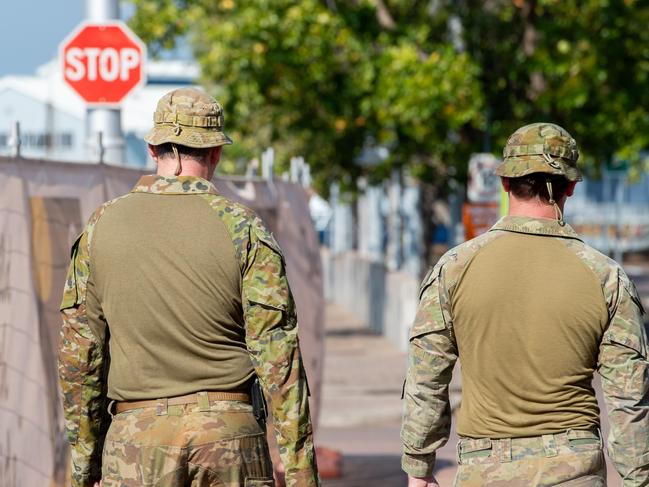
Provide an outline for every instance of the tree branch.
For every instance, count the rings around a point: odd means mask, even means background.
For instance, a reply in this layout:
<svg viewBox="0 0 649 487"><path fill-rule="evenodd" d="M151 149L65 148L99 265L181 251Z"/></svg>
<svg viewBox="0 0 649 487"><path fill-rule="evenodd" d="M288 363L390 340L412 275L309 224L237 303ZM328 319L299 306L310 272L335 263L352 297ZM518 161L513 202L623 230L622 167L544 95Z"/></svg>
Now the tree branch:
<svg viewBox="0 0 649 487"><path fill-rule="evenodd" d="M385 4L382 0L375 0L375 4L377 9L377 19L379 23L384 29L391 30L396 30L396 23L393 18Z"/></svg>

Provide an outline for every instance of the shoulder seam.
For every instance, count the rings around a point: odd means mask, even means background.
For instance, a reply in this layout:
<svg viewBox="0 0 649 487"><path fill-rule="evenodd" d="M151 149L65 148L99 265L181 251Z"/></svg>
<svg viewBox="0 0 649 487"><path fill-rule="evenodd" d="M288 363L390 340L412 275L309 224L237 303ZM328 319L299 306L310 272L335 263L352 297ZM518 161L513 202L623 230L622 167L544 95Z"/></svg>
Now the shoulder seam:
<svg viewBox="0 0 649 487"><path fill-rule="evenodd" d="M92 246L92 241L94 237L94 233L96 229L97 224L99 223L107 209L112 206L119 201L124 199L133 193L128 193L112 199L104 203L97 208L89 220L88 225L92 223L94 228L88 234L88 251L89 257L91 256Z"/></svg>
<svg viewBox="0 0 649 487"><path fill-rule="evenodd" d="M236 245L233 233L219 213L219 210L210 203L213 201L220 200L235 207L243 212L248 218L247 224L248 228L252 228L252 220L256 215L253 210L244 205L239 203L219 194L204 193L198 195L215 214L216 218L224 228L231 241L238 259L241 275L243 275L245 265L244 264L244 257L243 250Z"/></svg>
<svg viewBox="0 0 649 487"><path fill-rule="evenodd" d="M501 234L489 232L487 232L450 250L440 259L440 262L443 267L447 265L447 261L451 261L451 265L455 265L459 266L459 275L452 283L447 282L448 288L455 286L459 280L459 276L465 272L474 258L488 245L495 240L507 234L505 233ZM450 255L455 251L458 253L465 250L465 248L469 248L472 243L475 244L477 239L481 239L478 243L479 246L466 261L458 262L458 260L452 261ZM486 242L482 242L482 240L486 240ZM442 263L442 259L446 260Z"/></svg>
<svg viewBox="0 0 649 487"><path fill-rule="evenodd" d="M582 251L586 252L605 262L609 268L609 273L605 276L599 274L585 259L563 242L566 249L570 252L580 261L581 265L589 271L595 278L599 284L603 299L609 314L608 320L610 321L615 312L619 298L619 289L621 276L625 274L622 267L615 261L591 247L584 242L580 240ZM606 286L606 281L610 276L613 272L618 283L617 296L614 303L609 303L607 299Z"/></svg>

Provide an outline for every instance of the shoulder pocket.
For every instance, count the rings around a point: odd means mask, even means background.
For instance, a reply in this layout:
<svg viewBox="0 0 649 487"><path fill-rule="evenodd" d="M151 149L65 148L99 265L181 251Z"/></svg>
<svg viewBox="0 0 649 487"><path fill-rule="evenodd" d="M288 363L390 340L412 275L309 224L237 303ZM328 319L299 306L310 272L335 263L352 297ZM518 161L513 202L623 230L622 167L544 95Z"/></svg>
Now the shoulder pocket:
<svg viewBox="0 0 649 487"><path fill-rule="evenodd" d="M256 237L264 244L272 249L276 253L281 257L282 261L284 261L284 258L282 250L274 236L273 233L266 229L264 226L254 225L253 228Z"/></svg>
<svg viewBox="0 0 649 487"><path fill-rule="evenodd" d="M421 301L422 295L425 290L439 274L439 270L438 266L433 266L427 273L422 281L420 287L418 296Z"/></svg>
<svg viewBox="0 0 649 487"><path fill-rule="evenodd" d="M74 307L80 303L76 272L76 260L78 249L83 233L77 237L77 238L73 244L71 250L71 258L64 286L63 296L60 308L62 310Z"/></svg>
<svg viewBox="0 0 649 487"><path fill-rule="evenodd" d="M646 313L643 305L634 282L628 278L623 283L624 288L629 295L631 299L638 308L643 317Z"/></svg>
<svg viewBox="0 0 649 487"><path fill-rule="evenodd" d="M290 292L285 270L284 259L280 248L272 234L264 229L253 227L255 235L260 243L254 257L254 261L248 271L244 284L244 292L248 301L279 310L286 311L290 300Z"/></svg>
<svg viewBox="0 0 649 487"><path fill-rule="evenodd" d="M621 281L620 285L621 293L615 315L613 317L608 329L605 333L605 339L609 341L622 345L633 350L646 359L648 355L647 333L642 318L644 310L636 289L632 281L627 278Z"/></svg>
<svg viewBox="0 0 649 487"><path fill-rule="evenodd" d="M440 279L442 268L443 266L438 264L429 272L424 280L420 289L420 300L415 319L412 326L410 339L433 332L445 330L447 327L447 319L444 315L443 302L441 298Z"/></svg>

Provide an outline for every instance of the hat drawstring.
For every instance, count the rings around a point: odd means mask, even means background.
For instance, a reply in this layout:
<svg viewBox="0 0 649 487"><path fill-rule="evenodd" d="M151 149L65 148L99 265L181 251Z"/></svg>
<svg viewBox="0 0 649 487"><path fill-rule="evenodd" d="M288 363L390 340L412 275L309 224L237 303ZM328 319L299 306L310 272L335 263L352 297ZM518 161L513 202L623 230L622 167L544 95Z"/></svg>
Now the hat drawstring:
<svg viewBox="0 0 649 487"><path fill-rule="evenodd" d="M175 172L175 176L179 176L182 171L181 158L176 145L172 143L171 146L175 156L177 160L177 164Z"/></svg>
<svg viewBox="0 0 649 487"><path fill-rule="evenodd" d="M555 169L560 169L561 167L559 163L548 154L545 152L543 152L543 156L549 165Z"/></svg>
<svg viewBox="0 0 649 487"><path fill-rule="evenodd" d="M564 226L565 224L562 212L559 206L555 200L554 201L552 183L550 179L546 179L546 184L549 198L548 203L554 206L555 212L555 216L560 226Z"/></svg>

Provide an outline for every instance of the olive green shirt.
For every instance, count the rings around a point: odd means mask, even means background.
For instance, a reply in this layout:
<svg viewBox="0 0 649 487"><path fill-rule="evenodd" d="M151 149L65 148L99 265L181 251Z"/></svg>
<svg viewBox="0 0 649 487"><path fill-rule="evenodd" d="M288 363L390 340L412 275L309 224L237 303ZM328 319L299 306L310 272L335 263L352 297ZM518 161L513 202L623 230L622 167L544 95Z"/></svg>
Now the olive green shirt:
<svg viewBox="0 0 649 487"><path fill-rule="evenodd" d="M67 438L71 445L71 486L90 487L100 479L102 442L110 419L107 413L107 398L122 400L156 399L206 390L244 390L255 374L267 398L288 487L319 486L308 400L308 388L299 346L296 308L287 278L283 253L272 234L251 210L220 195L211 183L196 177L142 176L132 192L98 207L74 245L61 305L63 321L59 354L59 374Z"/></svg>
<svg viewBox="0 0 649 487"><path fill-rule="evenodd" d="M477 251L458 278L451 300L453 326L461 363L462 385L462 403L458 417L457 430L459 435L474 438L499 438L535 436L573 429L596 429L599 425L599 412L594 391L591 385L600 343L608 320L608 312L598 278L561 239L541 237L537 235L508 231Z"/></svg>
<svg viewBox="0 0 649 487"><path fill-rule="evenodd" d="M448 389L456 359L460 358L462 378L462 403L458 418L458 434L474 438L527 437L561 432L570 429L593 429L599 426L599 411L591 382L594 370L599 372L610 418L609 453L627 486L646 485L649 480L649 364L647 358L647 338L642 319L643 309L634 286L618 264L583 243L569 225L561 226L556 220L508 216L500 220L490 231L447 252L425 278L420 291L420 302L411 333L408 372L404 388L404 416L401 435L404 448L403 469L414 477L432 474L436 450L447 442L451 423Z"/></svg>
<svg viewBox="0 0 649 487"><path fill-rule="evenodd" d="M88 286L87 308L95 323L107 322L110 334L109 343L111 361L108 378L108 397L117 400L138 400L177 396L204 390L221 391L244 390L255 372L246 348L241 288L242 280L234 245L226 227L199 193L183 193L176 191L150 192L147 186L137 186L131 194L110 205L96 224L90 256L90 274Z"/></svg>

